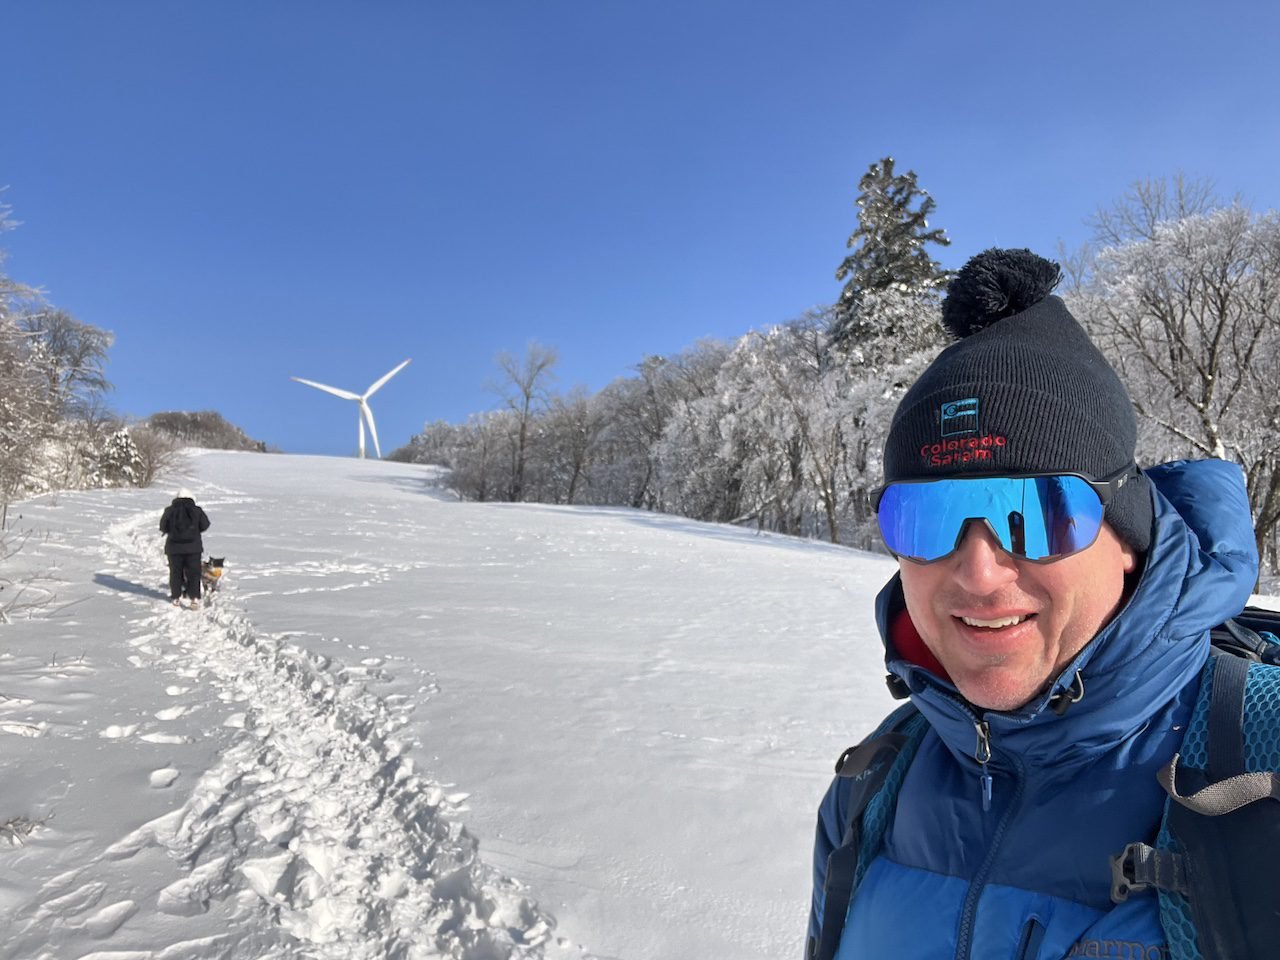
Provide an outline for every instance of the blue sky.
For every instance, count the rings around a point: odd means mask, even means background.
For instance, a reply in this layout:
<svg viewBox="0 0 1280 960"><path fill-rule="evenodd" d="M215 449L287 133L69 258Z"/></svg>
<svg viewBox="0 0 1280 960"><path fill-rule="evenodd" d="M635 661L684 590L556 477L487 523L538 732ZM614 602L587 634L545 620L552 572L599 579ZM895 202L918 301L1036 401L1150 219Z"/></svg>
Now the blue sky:
<svg viewBox="0 0 1280 960"><path fill-rule="evenodd" d="M108 372L114 409L136 417L167 409L217 409L255 438L290 452L349 454L355 447L355 405L290 382L291 374L359 391L407 356L414 361L372 400L385 452L429 422L495 407L493 356L535 340L560 349L559 386L598 389L649 355L675 352L706 336L725 338L790 318L839 295L833 276L855 222L856 182L870 163L887 154L917 172L954 244L938 255L950 267L989 245L1028 246L1047 255L1087 239L1086 217L1138 179L1186 171L1262 209L1280 208L1280 60L1273 51L1280 15L1274 4L1225 2L944 3L564 2L21 2L0 0L0 184L20 228L1 237L11 277L44 287L52 303L117 335Z"/></svg>

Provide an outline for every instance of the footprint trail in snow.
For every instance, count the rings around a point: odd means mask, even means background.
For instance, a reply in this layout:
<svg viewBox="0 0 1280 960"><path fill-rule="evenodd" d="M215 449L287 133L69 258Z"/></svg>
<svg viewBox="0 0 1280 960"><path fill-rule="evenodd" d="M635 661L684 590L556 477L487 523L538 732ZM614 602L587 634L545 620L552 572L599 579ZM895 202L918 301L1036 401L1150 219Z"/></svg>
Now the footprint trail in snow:
<svg viewBox="0 0 1280 960"><path fill-rule="evenodd" d="M100 957L124 960L235 957L323 960L512 960L590 960L581 949L554 935L554 923L517 883L482 863L475 840L457 818L464 796L417 774L405 747L392 736L407 721L408 705L382 699L366 687L377 667L346 665L281 639L260 636L227 595L200 612L166 608L134 617L134 666L163 671L172 705L152 713L157 724L197 718L227 743L213 767L191 784L169 765L150 773L149 789L191 791L183 805L123 836L90 863L52 879L16 917L22 941L35 944L44 930L60 929L104 941L146 905L114 887L111 866L158 849L181 865L174 880L162 889L153 908L173 918L198 917L216 907L232 927L220 935L180 941L160 950L104 951ZM104 553L128 557L138 580L159 580L149 530L155 518L146 513L110 529ZM109 741L133 737L180 748L189 738L147 725L107 724L96 735ZM212 687L226 708L186 698L196 678ZM53 960L59 953L37 952L32 960Z"/></svg>

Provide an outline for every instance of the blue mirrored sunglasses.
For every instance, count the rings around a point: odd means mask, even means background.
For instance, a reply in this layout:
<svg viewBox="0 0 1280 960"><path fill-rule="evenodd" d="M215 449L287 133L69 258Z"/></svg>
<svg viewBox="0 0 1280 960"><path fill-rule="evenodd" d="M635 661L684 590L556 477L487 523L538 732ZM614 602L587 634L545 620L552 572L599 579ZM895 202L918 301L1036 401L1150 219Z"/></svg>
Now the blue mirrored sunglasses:
<svg viewBox="0 0 1280 960"><path fill-rule="evenodd" d="M1095 541L1101 529L1105 507L1127 481L1140 475L1135 464L1101 481L1069 473L984 476L899 481L887 484L877 493L876 508L881 535L893 554L923 563L943 559L957 549L970 522L983 522L1005 551L1019 558L1035 561L1051 561L1085 549Z"/></svg>

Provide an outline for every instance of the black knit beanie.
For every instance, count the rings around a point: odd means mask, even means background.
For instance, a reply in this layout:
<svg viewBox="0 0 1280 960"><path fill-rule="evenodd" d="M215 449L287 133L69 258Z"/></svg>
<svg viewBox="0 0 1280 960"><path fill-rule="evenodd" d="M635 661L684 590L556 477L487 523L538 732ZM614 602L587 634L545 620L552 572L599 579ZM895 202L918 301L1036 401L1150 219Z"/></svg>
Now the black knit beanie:
<svg viewBox="0 0 1280 960"><path fill-rule="evenodd" d="M885 481L988 473L1074 472L1100 481L1135 462L1136 420L1131 399L1116 373L1060 299L1049 294L1062 276L1059 266L1026 250L989 249L971 259L949 284L941 321L957 339L935 359L905 395L894 416L885 448ZM1148 481L1141 477L1122 486L1106 508L1105 518L1120 538L1137 551L1146 551L1152 537L1153 511Z"/></svg>

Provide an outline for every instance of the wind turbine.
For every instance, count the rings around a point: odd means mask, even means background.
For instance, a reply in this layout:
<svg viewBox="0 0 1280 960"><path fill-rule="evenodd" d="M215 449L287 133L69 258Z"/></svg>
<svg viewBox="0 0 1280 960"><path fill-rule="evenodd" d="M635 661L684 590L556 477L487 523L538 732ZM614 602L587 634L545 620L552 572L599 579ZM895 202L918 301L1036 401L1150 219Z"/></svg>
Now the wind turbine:
<svg viewBox="0 0 1280 960"><path fill-rule="evenodd" d="M321 390L344 399L357 401L359 407L358 418L359 458L365 458L365 424L366 420L373 442L377 458L381 458L377 432L371 409L368 404L368 399L389 380L409 363L411 359L407 359L377 380L361 396L355 393L297 377L290 377L295 381Z"/></svg>

